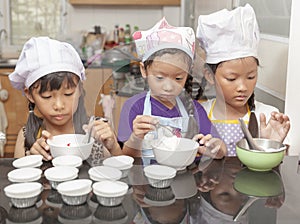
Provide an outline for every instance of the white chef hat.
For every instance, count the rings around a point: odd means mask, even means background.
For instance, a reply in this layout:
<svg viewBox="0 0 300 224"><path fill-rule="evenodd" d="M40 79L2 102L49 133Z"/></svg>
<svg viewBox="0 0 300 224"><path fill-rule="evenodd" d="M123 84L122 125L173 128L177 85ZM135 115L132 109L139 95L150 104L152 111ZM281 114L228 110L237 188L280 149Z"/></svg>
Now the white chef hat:
<svg viewBox="0 0 300 224"><path fill-rule="evenodd" d="M25 87L28 88L36 81L40 78L48 74L55 72L71 72L77 75L81 80L85 80L85 70L82 62L78 54L71 44L66 43L51 39L48 37L33 37L25 43L15 68L14 72L9 75L9 78L13 87L22 91Z"/></svg>
<svg viewBox="0 0 300 224"><path fill-rule="evenodd" d="M194 60L195 44L195 35L193 29L189 27L175 27L168 24L167 20L164 17L150 29L145 31L137 31L133 34L133 38L135 42L136 46L136 50L139 57L144 61L148 59L152 54L160 50L167 48L174 48L179 49L183 51L189 55Z"/></svg>
<svg viewBox="0 0 300 224"><path fill-rule="evenodd" d="M208 15L200 15L198 19L198 26L196 35L206 52L206 63L216 64L220 62L240 58L251 56L257 57L259 39L259 28L256 19L255 13L252 7L248 3L243 7L238 7L233 10L229 11L225 9L216 12Z"/></svg>

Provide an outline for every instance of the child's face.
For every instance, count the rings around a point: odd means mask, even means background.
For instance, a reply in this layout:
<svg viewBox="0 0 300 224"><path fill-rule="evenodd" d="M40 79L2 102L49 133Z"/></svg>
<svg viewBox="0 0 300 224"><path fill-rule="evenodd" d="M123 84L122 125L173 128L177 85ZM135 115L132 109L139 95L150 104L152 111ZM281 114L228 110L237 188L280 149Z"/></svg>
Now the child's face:
<svg viewBox="0 0 300 224"><path fill-rule="evenodd" d="M257 68L258 70L257 62L254 57L247 57L242 59L236 59L224 62L219 65L216 71L215 75L215 79L217 98L224 98L226 104L234 108L240 108L245 106L248 100L252 94L256 85L257 79Z"/></svg>
<svg viewBox="0 0 300 224"><path fill-rule="evenodd" d="M141 64L141 71L144 78L147 78L148 83L151 90L151 95L158 100L166 105L170 105L171 102L174 106L175 99L181 92L185 84L188 74L188 65L183 59L182 55L176 55L166 54L160 57L156 57L151 65L147 67L147 72Z"/></svg>
<svg viewBox="0 0 300 224"><path fill-rule="evenodd" d="M40 94L39 95L40 87L41 86L37 86L37 88L33 88L31 94L25 90L26 96L31 102L35 103L36 107L44 119L44 121L58 126L66 125L68 122L72 122L72 118L77 109L80 95L80 90L79 85L72 87L68 86L67 79L62 82L61 88L58 90L46 91ZM74 77L74 83L78 83L78 82Z"/></svg>
<svg viewBox="0 0 300 224"><path fill-rule="evenodd" d="M247 196L242 194L238 192L233 188L234 180L236 176L236 175L241 169L242 168L240 162L235 160L231 163L231 160L227 160L227 161L224 165L224 170L221 178L219 184L216 185L214 189L210 191L210 194L213 205L220 211L221 211L226 214L231 215L236 215L241 206L246 202Z"/></svg>

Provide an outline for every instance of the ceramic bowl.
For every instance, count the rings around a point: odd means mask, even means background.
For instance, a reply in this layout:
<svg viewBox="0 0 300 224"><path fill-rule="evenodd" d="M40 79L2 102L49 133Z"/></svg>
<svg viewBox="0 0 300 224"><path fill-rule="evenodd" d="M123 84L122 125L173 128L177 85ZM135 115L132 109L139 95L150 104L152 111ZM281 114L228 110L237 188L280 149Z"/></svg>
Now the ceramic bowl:
<svg viewBox="0 0 300 224"><path fill-rule="evenodd" d="M92 185L92 181L88 179L75 179L77 180L72 180L60 183L57 187L57 191L61 194L62 198L63 201L68 205L79 205L84 204L87 200L88 195L91 191L92 190L91 185Z"/></svg>
<svg viewBox="0 0 300 224"><path fill-rule="evenodd" d="M279 174L275 171L271 170L267 172L258 172L247 169L249 168L245 168L238 172L236 177L234 181L234 188L239 192L250 196L261 197L272 197L280 195L284 192L283 183Z"/></svg>
<svg viewBox="0 0 300 224"><path fill-rule="evenodd" d="M189 139L185 138L169 137L164 137L156 141L153 141L152 146L153 150L156 160L159 164L164 165L175 168L175 169L180 170L184 169L191 164L192 164L196 156L198 149L199 145L196 141Z"/></svg>
<svg viewBox="0 0 300 224"><path fill-rule="evenodd" d="M42 184L35 182L30 182L26 183L17 183L9 185L4 188L5 195L10 198L11 202L15 207L20 208L26 208L34 205L37 201L38 197L42 191L42 188L43 190Z"/></svg>
<svg viewBox="0 0 300 224"><path fill-rule="evenodd" d="M45 170L44 174L47 180L49 180L49 182L52 188L55 189L56 189L59 183L67 181L72 180L78 177L78 173L79 171L77 168L68 166L55 166L57 167L52 167Z"/></svg>
<svg viewBox="0 0 300 224"><path fill-rule="evenodd" d="M248 145L246 139L242 138L236 145L236 150L237 156L242 163L247 166L250 170L259 171L268 171L277 166L280 164L284 156L286 147L285 145L279 142L273 140L267 139L255 138L254 140L258 146L268 150L267 152L260 151L254 150L250 150Z"/></svg>
<svg viewBox="0 0 300 224"><path fill-rule="evenodd" d="M13 161L12 165L16 168L34 167L39 167L41 166L43 162L42 161L43 156L41 155L27 155L29 156L22 157Z"/></svg>
<svg viewBox="0 0 300 224"><path fill-rule="evenodd" d="M91 168L90 168L88 172L90 179L94 180L95 181L112 180L116 181L117 180L121 179L122 173L119 169L107 166L96 166Z"/></svg>
<svg viewBox="0 0 300 224"><path fill-rule="evenodd" d="M162 165L150 165L145 167L144 168L144 173L148 180L150 185L157 188L164 188L169 187L171 183L176 175L176 169L174 168Z"/></svg>
<svg viewBox="0 0 300 224"><path fill-rule="evenodd" d="M124 155L119 155L121 156L114 156L107 158L104 160L103 161L103 165L106 166L115 168L120 170L121 172L122 170L122 174L121 178L127 177L130 170L133 165L134 160L132 157Z"/></svg>
<svg viewBox="0 0 300 224"><path fill-rule="evenodd" d="M128 191L128 186L126 183L119 181L104 180L104 181L94 183L92 187L93 188L93 192L96 196L99 203L105 206L115 206L121 204L123 200L125 195Z"/></svg>
<svg viewBox="0 0 300 224"><path fill-rule="evenodd" d="M21 168L15 169L11 171L7 174L8 178L9 181L14 182L31 182L39 180L41 178L42 170L38 168L26 167L25 168Z"/></svg>
<svg viewBox="0 0 300 224"><path fill-rule="evenodd" d="M82 161L83 162L81 157L73 155L65 155L63 156L59 156L53 159L52 161L52 165L55 166L69 166L78 168L82 165Z"/></svg>
<svg viewBox="0 0 300 224"><path fill-rule="evenodd" d="M94 144L94 140L92 137L90 142L88 143L84 143L84 138L85 140L86 136L82 134L62 134L64 135L59 135L55 136L54 135L52 139L48 139L47 142L50 147L50 152L54 159L55 157L66 155L74 155L78 156L82 158L82 160L86 160L89 156L92 150L93 142Z"/></svg>

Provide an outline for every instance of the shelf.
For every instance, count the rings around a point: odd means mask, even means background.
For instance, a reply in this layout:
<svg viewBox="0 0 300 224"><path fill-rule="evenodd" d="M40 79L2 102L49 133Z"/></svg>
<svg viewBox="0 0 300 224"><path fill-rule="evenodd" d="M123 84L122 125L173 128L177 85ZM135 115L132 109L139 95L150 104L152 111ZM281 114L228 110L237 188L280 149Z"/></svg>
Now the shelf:
<svg viewBox="0 0 300 224"><path fill-rule="evenodd" d="M79 6L80 5L137 5L135 6L141 5L145 5L152 6L150 5L157 6L180 6L180 0L69 0L69 2L70 4Z"/></svg>

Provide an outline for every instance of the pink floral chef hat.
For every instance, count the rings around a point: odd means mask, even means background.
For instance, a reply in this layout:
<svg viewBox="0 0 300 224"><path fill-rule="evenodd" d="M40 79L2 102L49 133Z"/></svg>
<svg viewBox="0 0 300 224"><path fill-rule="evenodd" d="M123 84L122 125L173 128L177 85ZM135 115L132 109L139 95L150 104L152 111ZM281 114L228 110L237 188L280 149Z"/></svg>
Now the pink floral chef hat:
<svg viewBox="0 0 300 224"><path fill-rule="evenodd" d="M136 31L133 35L133 39L135 40L137 55L141 58L143 62L149 58L152 54L160 50L167 48L176 48L181 50L188 54L192 59L194 58L195 46L195 35L193 29L189 27L175 27L168 24L168 23L164 16L155 26L148 30L144 31Z"/></svg>

